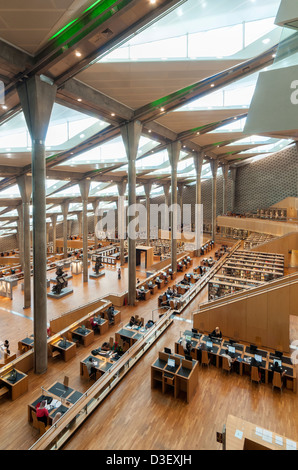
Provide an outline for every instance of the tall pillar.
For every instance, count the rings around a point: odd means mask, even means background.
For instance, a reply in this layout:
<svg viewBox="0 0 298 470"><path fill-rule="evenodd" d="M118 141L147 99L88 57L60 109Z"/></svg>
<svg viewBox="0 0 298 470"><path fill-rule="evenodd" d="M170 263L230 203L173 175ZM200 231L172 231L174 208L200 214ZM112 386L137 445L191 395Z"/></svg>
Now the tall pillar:
<svg viewBox="0 0 298 470"><path fill-rule="evenodd" d="M196 251L196 256L200 256L200 251L201 245L203 241L202 236L203 213L202 204L201 183L201 179L202 169L204 158L204 154L196 152L194 156L194 164L196 172L196 188L195 211L195 227L196 241L195 245Z"/></svg>
<svg viewBox="0 0 298 470"><path fill-rule="evenodd" d="M142 129L142 125L138 120L127 124L122 127L121 130L122 137L126 151L128 163L128 305L135 305L136 295L136 245L135 234L130 222L132 222L135 216L130 214L130 207L136 204L136 168L135 163Z"/></svg>
<svg viewBox="0 0 298 470"><path fill-rule="evenodd" d="M92 202L92 204L94 212L94 248L96 249L98 244L98 240L96 234L96 226L98 222L98 211L99 199L95 200L97 201Z"/></svg>
<svg viewBox="0 0 298 470"><path fill-rule="evenodd" d="M22 199L22 209L23 215L22 219L23 223L23 229L22 231L23 235L22 239L23 247L23 257L24 289L24 309L30 308L31 304L31 249L30 226L30 204L32 189L32 180L31 176L23 175L17 178L17 182Z"/></svg>
<svg viewBox="0 0 298 470"><path fill-rule="evenodd" d="M183 183L178 183L178 203L180 207L181 221L181 227L183 224L183 195L184 187ZM180 229L179 227L180 231L182 231L181 228Z"/></svg>
<svg viewBox="0 0 298 470"><path fill-rule="evenodd" d="M216 229L216 221L217 201L217 176L218 164L218 160L212 160L211 159L210 164L212 175L212 229L211 236L213 240L215 239Z"/></svg>
<svg viewBox="0 0 298 470"><path fill-rule="evenodd" d="M63 202L65 203L61 204L61 208L63 216L63 248L64 258L68 257L67 256L67 249L68 231L68 227L67 218L68 214L69 204L68 202Z"/></svg>
<svg viewBox="0 0 298 470"><path fill-rule="evenodd" d="M231 170L232 185L231 196L231 210L233 213L235 209L235 205L236 187L237 169L236 167L232 167Z"/></svg>
<svg viewBox="0 0 298 470"><path fill-rule="evenodd" d="M223 214L226 214L227 212L227 190L228 178L229 166L228 164L224 164L222 168L223 176Z"/></svg>
<svg viewBox="0 0 298 470"><path fill-rule="evenodd" d="M18 231L18 244L20 261L21 267L24 272L24 239L23 228L24 230L23 223L23 207L21 203L18 207L17 205L18 217L17 225Z"/></svg>
<svg viewBox="0 0 298 470"><path fill-rule="evenodd" d="M46 372L47 368L48 355L47 334L47 307L46 232L46 165L45 142L51 114L56 94L56 86L43 81L39 76L34 76L17 85L17 89L32 142L32 192L33 214L33 305L34 327L34 369L35 373L40 374Z"/></svg>
<svg viewBox="0 0 298 470"><path fill-rule="evenodd" d="M170 187L170 183L168 183L163 185L164 192L165 198L165 204L164 221L162 225L161 223L161 229L169 231L169 219L168 215L169 199Z"/></svg>
<svg viewBox="0 0 298 470"><path fill-rule="evenodd" d="M120 264L122 267L125 263L124 250L125 226L125 208L124 204L125 200L125 195L127 183L125 181L121 181L123 182L117 183L119 197L117 202L118 222L118 238L120 241Z"/></svg>
<svg viewBox="0 0 298 470"><path fill-rule="evenodd" d="M77 215L78 225L78 235L81 239L83 233L82 226L83 215L82 212L79 212L75 215Z"/></svg>
<svg viewBox="0 0 298 470"><path fill-rule="evenodd" d="M171 166L171 205L172 207L170 219L171 221L171 264L173 272L177 272L177 169L181 147L181 142L177 141L170 144L167 148L168 153Z"/></svg>
<svg viewBox="0 0 298 470"><path fill-rule="evenodd" d="M52 228L52 232L53 248L53 254L57 253L56 252L56 248L57 230L57 214L52 214L54 215L51 215Z"/></svg>
<svg viewBox="0 0 298 470"><path fill-rule="evenodd" d="M88 200L90 185L90 179L85 179L81 181L80 180L79 184L82 200L83 209L82 212L83 236L83 282L88 282L88 221L87 212Z"/></svg>
<svg viewBox="0 0 298 470"><path fill-rule="evenodd" d="M68 219L67 222L67 236L70 237L72 233L72 225L73 221L70 219Z"/></svg>
<svg viewBox="0 0 298 470"><path fill-rule="evenodd" d="M143 185L144 187L146 198L146 212L147 220L146 224L147 238L146 242L147 246L150 246L150 194L152 186L152 183L147 183Z"/></svg>

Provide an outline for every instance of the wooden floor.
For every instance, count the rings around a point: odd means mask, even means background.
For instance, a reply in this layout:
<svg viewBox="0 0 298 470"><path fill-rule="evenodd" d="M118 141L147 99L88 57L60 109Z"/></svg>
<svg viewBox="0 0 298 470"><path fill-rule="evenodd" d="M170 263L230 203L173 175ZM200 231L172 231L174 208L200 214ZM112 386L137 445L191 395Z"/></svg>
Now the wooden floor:
<svg viewBox="0 0 298 470"><path fill-rule="evenodd" d="M220 445L216 443L216 431L221 431L227 417L231 413L270 429L298 441L298 418L297 395L285 390L281 396L278 391L272 392L270 385L255 386L251 384L248 377L240 377L236 374L227 376L213 366L208 369L200 368L197 392L189 406L181 399L176 400L169 394L164 395L158 390L151 390L150 377L150 367L160 351L166 346L174 349L174 343L180 337L180 332L191 327L191 315L197 308L198 304L207 300L206 288L187 310L175 320L169 328L89 418L66 445L64 449L152 449L156 450L185 449L220 449ZM89 348L79 347L75 358L66 363L59 359L50 359L48 371L40 376L29 372L29 388L26 394L13 402L5 399L0 402L0 449L28 449L38 437L37 431L27 422L27 405L35 400L41 393L41 387L47 388L57 380L62 381L65 374L70 377L70 386L83 392L89 387L92 382L86 382L79 374L79 362L120 328L118 324L103 336L96 336L95 342ZM148 301L139 303L134 307L126 306L121 309L123 323L133 314L138 313L146 319L150 318L153 310L157 307L158 294ZM32 329L32 320L7 312L9 339L24 337L24 329L16 323L28 321ZM117 277L116 270L110 269L108 291L117 286ZM298 338L298 322L296 317L291 319L291 340ZM89 280L88 287L83 286L82 291L88 290L91 297L96 290ZM118 289L122 289L122 281L127 283L125 269ZM55 309L48 314L53 316L57 313L58 305L54 304ZM3 316L1 309L0 320L1 332ZM194 265L199 264L199 259L195 259ZM175 282L184 276L180 274ZM138 272L140 279L144 273ZM97 292L96 298L102 294Z"/></svg>

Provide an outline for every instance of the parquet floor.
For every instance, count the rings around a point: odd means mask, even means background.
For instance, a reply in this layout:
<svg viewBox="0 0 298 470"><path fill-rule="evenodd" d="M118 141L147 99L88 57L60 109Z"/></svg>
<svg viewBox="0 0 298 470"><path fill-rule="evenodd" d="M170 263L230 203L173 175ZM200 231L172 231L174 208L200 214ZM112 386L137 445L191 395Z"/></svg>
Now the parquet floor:
<svg viewBox="0 0 298 470"><path fill-rule="evenodd" d="M168 329L82 426L65 446L65 449L148 449L161 450L182 449L220 449L220 445L216 443L216 431L221 431L228 414L232 413L298 441L298 418L297 395L285 390L282 394L272 391L270 386L262 385L258 387L251 384L248 377L240 377L236 374L227 376L213 366L208 369L200 368L198 385L196 394L189 405L181 399L176 400L169 394L164 395L158 390L151 390L150 369L158 354L165 346L173 348L182 331L191 326L191 315L199 303L207 301L207 288L193 303ZM28 449L38 437L38 432L27 422L27 405L35 400L41 393L41 387L48 387L57 380L63 380L64 374L70 377L70 386L83 392L90 386L79 374L79 362L89 354L90 350L99 346L119 329L119 325L111 328L105 336L97 336L91 347L85 348L81 345L77 350L76 357L66 363L59 359L50 359L47 372L39 377L29 371L29 388L27 393L13 402L5 399L0 402L0 449ZM1 301L0 319L1 337L3 325L7 322L6 331L12 344L24 336L24 332L31 331L27 325L32 325L32 319L6 312ZM138 303L135 307L125 306L121 310L123 324L136 312L147 320L157 306L158 293L148 301ZM89 280L88 286L79 287L79 280L74 279L78 284L75 291L77 300L84 301L79 295L86 295L89 301L102 295L102 283L99 292ZM110 274L105 276L108 292L117 288L125 290L126 277L125 269L119 286L116 271L112 268ZM298 339L298 319L293 317L291 321L291 340ZM61 310L56 303L53 308L49 308L49 317ZM13 302L17 313L25 313L16 304L17 294ZM140 277L145 274L140 271L136 274ZM194 265L199 264L199 259L195 259ZM180 274L175 282L184 276Z"/></svg>

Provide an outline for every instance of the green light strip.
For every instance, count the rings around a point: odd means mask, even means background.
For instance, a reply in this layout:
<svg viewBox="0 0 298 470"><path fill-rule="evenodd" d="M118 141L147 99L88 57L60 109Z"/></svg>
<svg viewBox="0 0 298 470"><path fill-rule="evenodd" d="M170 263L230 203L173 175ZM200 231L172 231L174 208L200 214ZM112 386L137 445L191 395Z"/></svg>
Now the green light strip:
<svg viewBox="0 0 298 470"><path fill-rule="evenodd" d="M49 41L53 39L59 35L71 25L77 21L78 19L77 17L76 19L70 22L57 32L49 39Z"/></svg>
<svg viewBox="0 0 298 470"><path fill-rule="evenodd" d="M94 7L95 5L102 1L103 0L98 0L96 1L90 6L85 10L82 12L84 13L88 11Z"/></svg>

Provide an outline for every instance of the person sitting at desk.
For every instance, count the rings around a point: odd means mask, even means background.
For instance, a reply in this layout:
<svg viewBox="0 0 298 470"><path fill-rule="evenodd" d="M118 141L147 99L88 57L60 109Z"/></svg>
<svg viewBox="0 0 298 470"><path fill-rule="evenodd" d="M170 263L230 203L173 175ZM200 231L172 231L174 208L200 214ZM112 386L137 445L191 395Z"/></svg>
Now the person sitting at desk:
<svg viewBox="0 0 298 470"><path fill-rule="evenodd" d="M280 373L283 378L284 374L285 376L286 370L284 372L282 366L279 366L279 363L276 361L274 361L272 367L272 372L276 372Z"/></svg>
<svg viewBox="0 0 298 470"><path fill-rule="evenodd" d="M45 425L46 427L48 420L48 418L49 414L47 409L46 408L46 402L47 401L43 400L41 402L36 405L36 414L37 420L43 422Z"/></svg>
<svg viewBox="0 0 298 470"><path fill-rule="evenodd" d="M178 293L177 287L173 287L173 296L176 297L181 297L182 295Z"/></svg>
<svg viewBox="0 0 298 470"><path fill-rule="evenodd" d="M145 290L143 285L140 289L137 289L137 298L143 300L145 300Z"/></svg>
<svg viewBox="0 0 298 470"><path fill-rule="evenodd" d="M107 314L109 322L110 325L114 323L114 316L115 310L113 305L112 305L108 308L107 313Z"/></svg>
<svg viewBox="0 0 298 470"><path fill-rule="evenodd" d="M182 340L181 345L184 351L185 355L190 355L191 349L192 349L192 345L191 342L186 340L186 338L182 338L184 339Z"/></svg>
<svg viewBox="0 0 298 470"><path fill-rule="evenodd" d="M129 324L129 326L132 326L137 325L137 322L134 316L131 316Z"/></svg>
<svg viewBox="0 0 298 470"><path fill-rule="evenodd" d="M166 292L166 294L170 296L170 297L173 296L173 291L169 286Z"/></svg>
<svg viewBox="0 0 298 470"><path fill-rule="evenodd" d="M147 329L151 328L154 324L154 321L150 319L149 319L146 324L145 327Z"/></svg>
<svg viewBox="0 0 298 470"><path fill-rule="evenodd" d="M212 336L218 338L222 338L222 332L221 332L219 327L216 327L212 332L210 336Z"/></svg>
<svg viewBox="0 0 298 470"><path fill-rule="evenodd" d="M181 280L181 284L188 285L190 284L190 278L191 278L190 274L185 274L185 275L182 281Z"/></svg>
<svg viewBox="0 0 298 470"><path fill-rule="evenodd" d="M90 318L90 322L91 328L95 331L99 330L98 329L98 322L97 322L95 317L93 318L94 317Z"/></svg>
<svg viewBox="0 0 298 470"><path fill-rule="evenodd" d="M90 357L86 363L86 365L88 372L89 376L93 373L95 372L94 367L97 363L94 359Z"/></svg>
<svg viewBox="0 0 298 470"><path fill-rule="evenodd" d="M227 350L226 348L225 353L222 354L222 358L223 357L227 358L229 365L230 369L232 366L232 365L236 360L236 358L232 358L229 354L228 349Z"/></svg>

